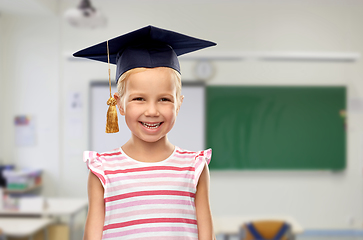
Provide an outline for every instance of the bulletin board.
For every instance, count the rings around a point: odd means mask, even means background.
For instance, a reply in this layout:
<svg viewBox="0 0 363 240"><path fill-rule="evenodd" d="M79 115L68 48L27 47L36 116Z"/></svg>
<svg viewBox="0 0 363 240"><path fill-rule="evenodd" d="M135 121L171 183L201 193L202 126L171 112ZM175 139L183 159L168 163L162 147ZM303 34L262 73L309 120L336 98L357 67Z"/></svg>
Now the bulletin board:
<svg viewBox="0 0 363 240"><path fill-rule="evenodd" d="M346 108L346 87L283 87L235 86L207 86L206 91L206 139L207 147L213 148L213 156L210 165L210 169L278 170L343 170L346 166L346 130L344 112Z"/></svg>

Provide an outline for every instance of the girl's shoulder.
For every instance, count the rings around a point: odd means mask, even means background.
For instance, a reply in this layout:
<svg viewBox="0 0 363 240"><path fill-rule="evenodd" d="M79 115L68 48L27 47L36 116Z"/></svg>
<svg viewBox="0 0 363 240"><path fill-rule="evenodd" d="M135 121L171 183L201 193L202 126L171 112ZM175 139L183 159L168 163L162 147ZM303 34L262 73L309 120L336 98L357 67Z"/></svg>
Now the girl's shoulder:
<svg viewBox="0 0 363 240"><path fill-rule="evenodd" d="M211 161L212 149L209 149L197 151L193 151L182 149L178 147L176 147L176 149L175 156L178 157L186 159L194 160L195 161L201 159L206 160L206 161L209 165L210 159Z"/></svg>
<svg viewBox="0 0 363 240"><path fill-rule="evenodd" d="M91 162L96 162L100 164L106 162L122 160L123 158L122 153L119 148L109 151L104 152L88 151L84 151L83 156L83 161L86 162L93 163Z"/></svg>
<svg viewBox="0 0 363 240"><path fill-rule="evenodd" d="M210 163L212 153L212 149L209 149L197 151L191 151L178 148L176 150L176 157L178 154L180 158L189 163L193 170L194 174L194 175L193 179L194 183L195 188L198 184L199 178L206 165Z"/></svg>

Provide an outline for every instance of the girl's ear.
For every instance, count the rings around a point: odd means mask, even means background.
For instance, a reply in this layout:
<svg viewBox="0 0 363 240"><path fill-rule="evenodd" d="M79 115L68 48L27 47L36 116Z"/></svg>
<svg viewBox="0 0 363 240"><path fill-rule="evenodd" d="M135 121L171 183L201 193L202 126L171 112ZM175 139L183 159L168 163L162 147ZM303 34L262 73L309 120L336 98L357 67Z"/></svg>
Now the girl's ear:
<svg viewBox="0 0 363 240"><path fill-rule="evenodd" d="M180 104L179 102L176 112L177 116L178 114L178 113L183 102L184 96L183 94L180 98Z"/></svg>
<svg viewBox="0 0 363 240"><path fill-rule="evenodd" d="M125 114L124 107L122 103L121 98L117 92L113 94L115 95L113 96L117 102L117 106L121 115L124 116Z"/></svg>

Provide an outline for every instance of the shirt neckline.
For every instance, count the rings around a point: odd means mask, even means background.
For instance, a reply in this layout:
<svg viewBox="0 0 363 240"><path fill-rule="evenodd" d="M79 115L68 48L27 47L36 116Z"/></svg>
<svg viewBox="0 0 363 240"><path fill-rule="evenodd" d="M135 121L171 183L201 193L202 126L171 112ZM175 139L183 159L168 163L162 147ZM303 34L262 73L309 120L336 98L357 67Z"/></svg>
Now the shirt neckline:
<svg viewBox="0 0 363 240"><path fill-rule="evenodd" d="M155 165L166 162L167 161L171 158L173 157L176 152L176 150L179 148L176 146L174 146L174 149L172 153L165 159L160 161L154 162L144 162L134 159L129 156L123 151L122 147L119 148L120 152L125 156L126 156L128 160L135 162L139 164L151 165L155 164Z"/></svg>

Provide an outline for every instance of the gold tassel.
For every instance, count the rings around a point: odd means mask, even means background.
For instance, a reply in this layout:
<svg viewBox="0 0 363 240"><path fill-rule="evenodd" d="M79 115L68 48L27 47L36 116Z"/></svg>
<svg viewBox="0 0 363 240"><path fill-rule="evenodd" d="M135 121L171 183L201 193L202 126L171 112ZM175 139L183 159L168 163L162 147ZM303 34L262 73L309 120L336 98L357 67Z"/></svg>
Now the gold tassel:
<svg viewBox="0 0 363 240"><path fill-rule="evenodd" d="M110 97L107 102L107 106L108 104L109 106L107 113L106 132L107 133L114 133L119 132L118 120L116 104L117 104L117 100L112 97L111 88L110 70L109 57L109 53L108 40L107 42L107 46L108 62L109 70L108 68L109 77Z"/></svg>
<svg viewBox="0 0 363 240"><path fill-rule="evenodd" d="M107 113L106 134L107 133L114 133L119 132L118 120L116 104L117 104L117 100L112 97L110 97L107 102L107 106L108 104L109 106Z"/></svg>

